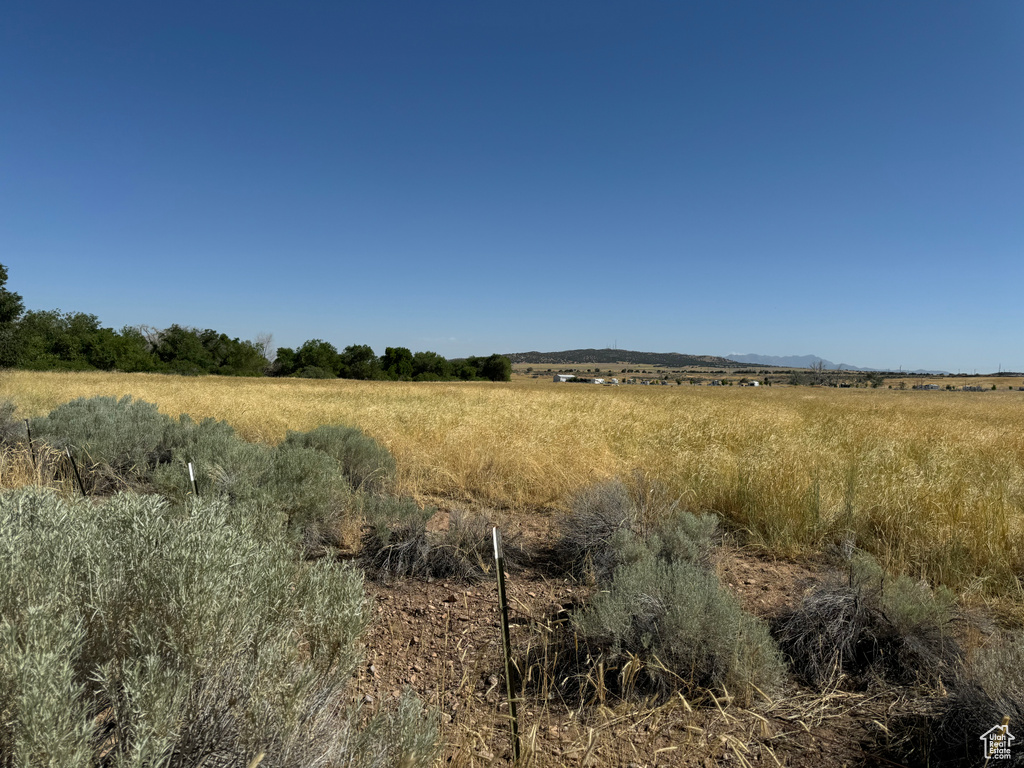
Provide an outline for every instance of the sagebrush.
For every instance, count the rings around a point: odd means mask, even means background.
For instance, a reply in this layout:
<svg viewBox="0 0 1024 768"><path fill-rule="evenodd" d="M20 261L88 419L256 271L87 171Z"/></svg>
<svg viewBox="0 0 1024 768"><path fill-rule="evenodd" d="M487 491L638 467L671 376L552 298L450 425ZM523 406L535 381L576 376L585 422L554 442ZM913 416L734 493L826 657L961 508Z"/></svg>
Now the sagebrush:
<svg viewBox="0 0 1024 768"><path fill-rule="evenodd" d="M175 420L159 412L156 405L126 396L120 399L105 397L72 400L31 422L39 455L52 464L54 480L70 482L73 474L66 458L54 464L53 453L68 449L77 460L87 494L102 495L124 490L156 491L179 503L197 493L201 498L222 497L233 503L261 504L274 511L280 522L311 553L339 543L338 528L359 515L362 493L386 491L392 486L396 463L387 449L355 428L326 426L308 433L293 433L278 447L244 441L228 423L210 418L196 420L184 413ZM42 480L47 465L34 468ZM196 486L189 475L190 463ZM14 425L7 431L17 435Z"/></svg>
<svg viewBox="0 0 1024 768"><path fill-rule="evenodd" d="M451 512L445 527L428 531L427 522L439 512L432 506L420 507L413 499L394 497L373 497L366 502L366 523L361 543L360 563L371 578L386 581L400 577L447 578L465 581L477 580L490 571L493 566L491 523L484 515ZM512 537L504 548L507 565L515 565L523 558Z"/></svg>
<svg viewBox="0 0 1024 768"><path fill-rule="evenodd" d="M586 530L563 526L562 549L570 536L578 562L585 562L596 580L595 591L588 601L554 622L526 663L529 669L542 657L547 669L540 677L556 681L563 696L581 700L650 695L664 701L679 691L689 698L727 695L744 704L777 688L785 671L781 655L764 622L745 613L708 566L715 527L713 518L701 518L674 508L645 526L622 514L630 497L620 485L604 485L588 495L568 520L592 519L596 509L599 520L615 522L591 538ZM581 541L587 542L587 549L576 545Z"/></svg>
<svg viewBox="0 0 1024 768"><path fill-rule="evenodd" d="M601 582L609 579L617 566L630 560L638 542L644 551L652 547L663 560L682 560L707 566L718 532L718 520L712 515L696 515L683 509L656 484L634 477L632 488L618 478L590 486L572 499L569 513L558 519L556 537L547 554L547 561L557 570L564 571L577 578Z"/></svg>
<svg viewBox="0 0 1024 768"><path fill-rule="evenodd" d="M959 615L954 596L944 587L934 588L903 575L895 577L886 574L873 558L859 553L851 559L846 570L833 575L775 621L775 636L790 659L794 673L808 684L820 688L841 684L864 687L877 678L899 684L922 683L937 685L950 680L962 661L963 653L954 631Z"/></svg>
<svg viewBox="0 0 1024 768"><path fill-rule="evenodd" d="M153 496L119 495L98 504L35 489L0 495L0 712L0 765L143 766L246 765L263 752L262 766L311 766L329 763L364 766L429 765L435 753L436 729L412 701L361 728L361 714L346 707L345 687L358 657L357 641L369 617L359 571L330 562L302 563L282 537L266 536L268 511L215 500L180 506Z"/></svg>
<svg viewBox="0 0 1024 768"><path fill-rule="evenodd" d="M336 425L324 425L308 432L289 432L283 444L315 449L325 453L337 461L344 475L355 489L376 493L384 493L393 490L396 472L395 460L388 449L356 427Z"/></svg>

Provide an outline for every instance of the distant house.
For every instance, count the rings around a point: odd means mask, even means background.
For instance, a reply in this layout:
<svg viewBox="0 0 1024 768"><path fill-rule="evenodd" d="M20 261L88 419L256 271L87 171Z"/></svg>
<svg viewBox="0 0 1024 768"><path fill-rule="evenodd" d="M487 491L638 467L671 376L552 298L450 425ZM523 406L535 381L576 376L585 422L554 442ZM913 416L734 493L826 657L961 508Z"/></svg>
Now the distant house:
<svg viewBox="0 0 1024 768"><path fill-rule="evenodd" d="M966 385L962 387L962 391L969 392L979 392L984 391L983 387L975 385Z"/></svg>
<svg viewBox="0 0 1024 768"><path fill-rule="evenodd" d="M925 384L920 388L926 390L938 390L940 389L939 385L932 383Z"/></svg>
<svg viewBox="0 0 1024 768"><path fill-rule="evenodd" d="M722 384L721 380L712 380L709 386L722 386Z"/></svg>
<svg viewBox="0 0 1024 768"><path fill-rule="evenodd" d="M558 383L562 383L571 381L576 382L599 384L604 384L605 380L601 378L595 378L583 377L572 374L554 374L553 378L553 382Z"/></svg>

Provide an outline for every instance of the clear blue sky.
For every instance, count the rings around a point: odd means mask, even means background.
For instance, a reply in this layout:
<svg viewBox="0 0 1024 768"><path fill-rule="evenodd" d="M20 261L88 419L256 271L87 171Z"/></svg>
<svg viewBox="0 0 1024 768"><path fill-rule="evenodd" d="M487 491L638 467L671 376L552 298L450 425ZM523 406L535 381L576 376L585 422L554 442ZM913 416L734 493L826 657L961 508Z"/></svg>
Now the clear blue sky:
<svg viewBox="0 0 1024 768"><path fill-rule="evenodd" d="M837 362L881 367L1024 370L1024 4L1018 0L886 2L444 2L61 2L6 0L0 22L0 259L29 308L90 311L107 326L187 324L245 338L271 331L280 347L310 339L434 350L448 356L597 346L692 353L817 354Z"/></svg>

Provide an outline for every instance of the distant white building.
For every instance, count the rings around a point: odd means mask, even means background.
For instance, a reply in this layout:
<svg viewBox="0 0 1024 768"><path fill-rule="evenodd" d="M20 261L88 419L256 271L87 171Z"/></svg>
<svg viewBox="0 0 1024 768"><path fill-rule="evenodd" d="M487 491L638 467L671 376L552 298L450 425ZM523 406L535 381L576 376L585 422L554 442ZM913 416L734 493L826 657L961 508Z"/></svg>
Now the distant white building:
<svg viewBox="0 0 1024 768"><path fill-rule="evenodd" d="M604 384L605 380L601 378L597 378L581 377L574 374L554 374L553 379L554 383L562 383L570 381L579 381L587 383L600 384ZM616 380L611 380L616 383Z"/></svg>

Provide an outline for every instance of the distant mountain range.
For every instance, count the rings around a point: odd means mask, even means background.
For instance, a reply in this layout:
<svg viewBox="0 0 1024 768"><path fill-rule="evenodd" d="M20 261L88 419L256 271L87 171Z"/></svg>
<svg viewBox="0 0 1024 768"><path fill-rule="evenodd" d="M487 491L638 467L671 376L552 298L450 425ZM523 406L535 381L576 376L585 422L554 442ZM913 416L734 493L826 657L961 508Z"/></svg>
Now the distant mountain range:
<svg viewBox="0 0 1024 768"><path fill-rule="evenodd" d="M670 368L695 367L737 368L745 366L768 366L807 369L815 366L820 362L826 370L844 370L860 372L891 372L887 369L860 367L844 363L834 363L814 355L792 356L776 356L753 354L732 354L723 356L646 352L608 348L600 349L579 349L550 352L531 351L505 354L513 363L539 365L624 364L659 366ZM949 372L934 370L902 371L906 374L945 374Z"/></svg>
<svg viewBox="0 0 1024 768"><path fill-rule="evenodd" d="M555 352L541 352L535 351L505 354L514 363L545 365L592 364L611 364L624 363L678 368L689 366L732 368L740 367L740 363L723 357L704 355L691 355L676 353L655 353L605 348L607 349L580 349Z"/></svg>
<svg viewBox="0 0 1024 768"><path fill-rule="evenodd" d="M860 367L844 363L834 363L814 355L792 356L776 356L753 354L729 354L726 359L749 365L766 365L790 368L812 368L820 362L826 370L844 370L868 372L877 371L889 371L889 369L883 369ZM917 369L917 370L902 372L910 374L947 374L947 371Z"/></svg>

